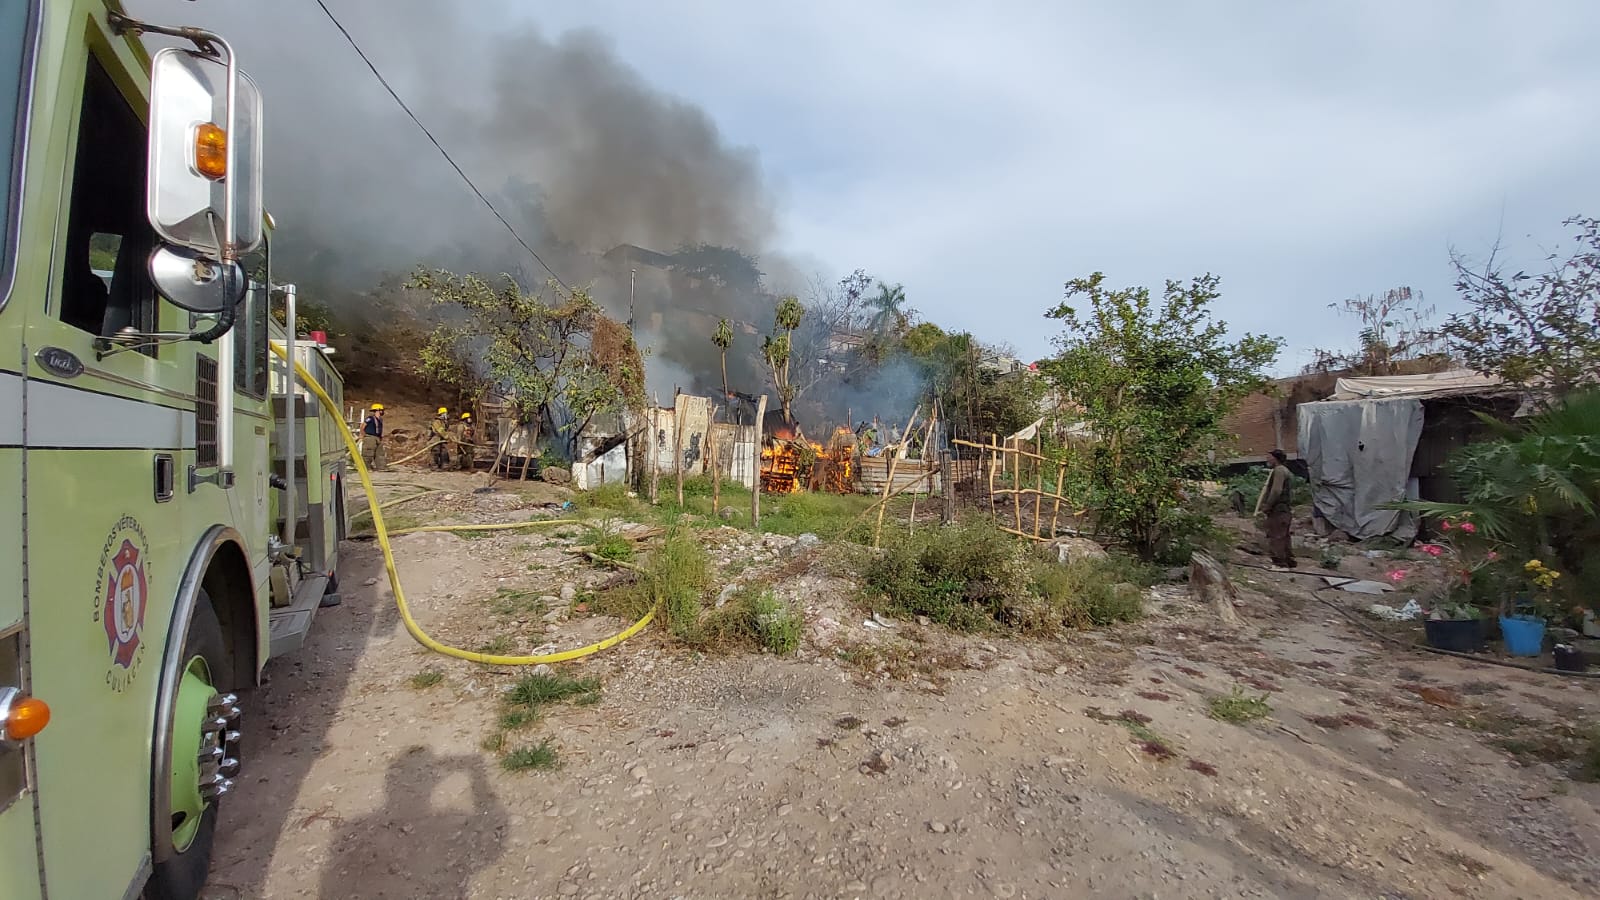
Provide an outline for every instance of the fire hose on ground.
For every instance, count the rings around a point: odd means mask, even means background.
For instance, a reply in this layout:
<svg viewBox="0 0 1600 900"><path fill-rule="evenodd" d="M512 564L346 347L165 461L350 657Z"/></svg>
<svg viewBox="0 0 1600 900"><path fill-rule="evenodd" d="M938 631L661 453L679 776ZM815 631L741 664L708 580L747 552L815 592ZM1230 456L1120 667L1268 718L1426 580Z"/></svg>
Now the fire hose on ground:
<svg viewBox="0 0 1600 900"><path fill-rule="evenodd" d="M642 631L653 621L659 606L653 608L625 630L592 644L568 650L536 655L507 655L483 653L450 646L435 639L424 630L411 614L396 567L388 531L370 474L363 461L354 437L347 428L340 430L367 498L374 528L397 609L408 633L420 644L430 650L451 657L489 665L524 666L558 663L582 658L613 647ZM508 530L573 523L571 519L550 519L523 522L482 525L434 525L405 529L394 533ZM338 407L304 367L294 361L294 368L300 382L317 397L322 407L337 420L342 414ZM287 351L279 344L273 341L270 345L273 352L287 362Z"/></svg>

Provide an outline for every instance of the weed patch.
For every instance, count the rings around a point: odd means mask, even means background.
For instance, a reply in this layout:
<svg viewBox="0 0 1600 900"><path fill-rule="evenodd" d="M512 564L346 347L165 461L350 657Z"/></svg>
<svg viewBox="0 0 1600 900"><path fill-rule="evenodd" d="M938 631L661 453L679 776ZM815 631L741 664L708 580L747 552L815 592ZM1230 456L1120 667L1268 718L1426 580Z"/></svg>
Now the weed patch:
<svg viewBox="0 0 1600 900"><path fill-rule="evenodd" d="M1144 752L1159 759L1169 759L1176 756L1177 749L1174 743L1165 738L1149 727L1150 717L1131 710L1124 710L1114 715L1107 714L1095 707L1086 708L1086 714L1097 721L1121 725L1126 729Z"/></svg>
<svg viewBox="0 0 1600 900"><path fill-rule="evenodd" d="M545 674L531 673L522 678L506 692L505 701L509 707L537 710L544 706L589 696L598 696L601 689L599 679L594 677L576 678L558 673Z"/></svg>
<svg viewBox="0 0 1600 900"><path fill-rule="evenodd" d="M754 645L780 656L794 653L799 647L803 631L803 620L797 611L781 600L767 587L748 585L736 591L722 607L708 612L699 626L698 644L706 648L737 645Z"/></svg>
<svg viewBox="0 0 1600 900"><path fill-rule="evenodd" d="M547 738L536 744L518 748L506 754L501 760L502 766L507 771L514 772L558 769L561 764L559 754L552 744L551 739Z"/></svg>
<svg viewBox="0 0 1600 900"><path fill-rule="evenodd" d="M479 646L477 652L492 655L503 655L509 653L514 647L514 642L508 635L499 635Z"/></svg>
<svg viewBox="0 0 1600 900"><path fill-rule="evenodd" d="M1265 694L1260 697L1250 697L1236 687L1230 694L1214 697L1209 701L1209 714L1213 719L1234 724L1243 724L1269 716L1272 711Z"/></svg>
<svg viewBox="0 0 1600 900"><path fill-rule="evenodd" d="M594 557L614 562L631 562L635 556L633 542L615 529L605 524L588 527L583 542Z"/></svg>
<svg viewBox="0 0 1600 900"><path fill-rule="evenodd" d="M437 670L425 670L412 676L408 683L414 689L420 690L430 688L442 683L444 677L443 673Z"/></svg>
<svg viewBox="0 0 1600 900"><path fill-rule="evenodd" d="M498 588L490 603L490 610L499 616L518 618L528 617L543 612L544 603L538 594L531 591L508 588Z"/></svg>
<svg viewBox="0 0 1600 900"><path fill-rule="evenodd" d="M915 535L895 535L884 552L863 562L863 577L869 589L887 599L890 611L904 617L923 616L959 631L978 631L1000 627L1028 634L1048 635L1064 627L1101 626L1137 618L1143 614L1143 585L1150 583L1149 571L1136 562L1120 557L1059 563L1022 544L987 521L975 518L951 527L928 529Z"/></svg>

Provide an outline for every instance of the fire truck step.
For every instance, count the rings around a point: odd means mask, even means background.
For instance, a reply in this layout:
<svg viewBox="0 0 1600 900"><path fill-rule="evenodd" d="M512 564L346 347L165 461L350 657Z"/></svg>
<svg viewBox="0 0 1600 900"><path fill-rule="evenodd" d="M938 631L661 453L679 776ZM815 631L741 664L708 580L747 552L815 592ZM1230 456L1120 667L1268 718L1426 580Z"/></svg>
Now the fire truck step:
<svg viewBox="0 0 1600 900"><path fill-rule="evenodd" d="M328 580L325 575L315 575L303 579L295 592L293 603L289 606L273 610L269 620L270 658L297 651L304 643L322 599Z"/></svg>

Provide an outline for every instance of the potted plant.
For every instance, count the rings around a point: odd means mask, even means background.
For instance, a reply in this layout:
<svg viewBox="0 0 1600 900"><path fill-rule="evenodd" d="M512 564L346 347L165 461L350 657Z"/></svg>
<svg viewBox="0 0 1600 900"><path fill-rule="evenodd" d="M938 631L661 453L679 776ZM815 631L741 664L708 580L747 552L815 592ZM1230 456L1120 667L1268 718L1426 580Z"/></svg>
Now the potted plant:
<svg viewBox="0 0 1600 900"><path fill-rule="evenodd" d="M1452 535L1437 542L1420 544L1417 549L1425 555L1453 564L1454 572L1441 597L1429 610L1424 624L1426 643L1435 648L1462 652L1483 650L1486 634L1484 607L1497 607L1502 595L1496 564L1500 556L1491 543L1479 536L1477 527L1469 521L1470 512L1461 517L1443 519L1441 529Z"/></svg>
<svg viewBox="0 0 1600 900"><path fill-rule="evenodd" d="M1436 605L1429 612L1424 624L1427 645L1440 649L1462 652L1475 652L1483 649L1485 641L1485 622L1481 609L1469 603L1455 602Z"/></svg>
<svg viewBox="0 0 1600 900"><path fill-rule="evenodd" d="M1531 592L1517 598L1514 603L1508 598L1501 608L1500 623L1506 651L1513 656L1538 656L1542 652L1547 614L1550 607L1550 594L1562 573L1546 566L1542 560L1535 558L1524 563L1522 571Z"/></svg>

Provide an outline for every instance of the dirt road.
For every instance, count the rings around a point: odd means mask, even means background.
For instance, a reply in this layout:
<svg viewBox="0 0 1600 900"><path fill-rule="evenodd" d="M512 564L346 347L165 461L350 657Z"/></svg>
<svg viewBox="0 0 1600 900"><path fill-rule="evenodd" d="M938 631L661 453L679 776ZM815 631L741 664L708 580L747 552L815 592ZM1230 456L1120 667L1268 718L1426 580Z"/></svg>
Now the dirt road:
<svg viewBox="0 0 1600 900"><path fill-rule="evenodd" d="M499 695L520 673L440 659L423 651L401 629L372 544L346 545L344 606L323 612L305 649L268 667L269 682L248 699L249 765L227 807L208 897L559 898L1580 897L1600 892L1600 786L1570 781L1557 766L1489 745L1497 729L1473 723L1594 721L1599 686L1388 652L1283 577L1259 574L1239 632L1222 631L1178 586L1156 588L1144 623L1040 644L953 635L908 621L870 628L849 587L783 539L760 542L725 529L709 536L729 574L784 566L780 588L807 609L808 637L797 658L699 656L669 647L653 632L569 668L604 680L598 705L559 708L514 741L553 740L564 765L550 772L508 773L482 744L500 714ZM529 591L556 601L604 576L580 570L554 535L482 538L422 534L395 539L403 577L423 624L468 647L511 629L522 651L544 644L571 645L615 629L617 622L530 610L493 613L489 598ZM1270 704L1270 717L1235 725L1207 716L1209 701L1238 687ZM440 499L459 521L512 513L537 501L463 493Z"/></svg>

